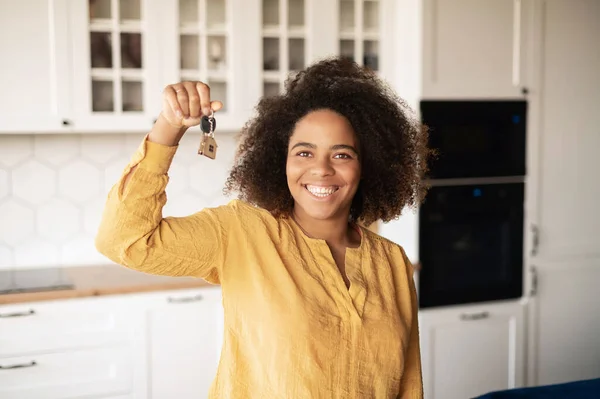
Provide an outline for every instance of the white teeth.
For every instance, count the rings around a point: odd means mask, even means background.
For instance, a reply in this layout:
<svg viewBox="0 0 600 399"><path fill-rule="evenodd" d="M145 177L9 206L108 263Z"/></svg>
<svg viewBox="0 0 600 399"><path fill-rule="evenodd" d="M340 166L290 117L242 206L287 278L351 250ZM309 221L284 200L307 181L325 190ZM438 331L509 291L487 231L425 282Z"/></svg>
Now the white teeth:
<svg viewBox="0 0 600 399"><path fill-rule="evenodd" d="M311 194L312 194L318 197L326 197L332 194L339 189L338 188L338 187L333 186L329 187L323 187L306 185L307 190L311 192Z"/></svg>

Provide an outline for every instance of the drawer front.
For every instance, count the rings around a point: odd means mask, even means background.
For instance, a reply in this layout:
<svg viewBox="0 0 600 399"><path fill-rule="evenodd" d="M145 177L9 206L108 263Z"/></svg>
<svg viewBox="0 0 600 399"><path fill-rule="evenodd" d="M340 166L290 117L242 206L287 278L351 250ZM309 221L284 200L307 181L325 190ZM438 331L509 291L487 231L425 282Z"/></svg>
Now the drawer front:
<svg viewBox="0 0 600 399"><path fill-rule="evenodd" d="M103 345L110 345L127 342L132 339L136 325L135 315L141 313L133 311L124 303L112 300L72 300L33 304L23 304L23 306L0 307L0 358L18 356L40 352L57 351Z"/></svg>
<svg viewBox="0 0 600 399"><path fill-rule="evenodd" d="M129 395L132 389L133 365L131 348L126 347L113 347L63 353L6 358L0 359L0 399L63 399L93 396L110 397L117 397Z"/></svg>

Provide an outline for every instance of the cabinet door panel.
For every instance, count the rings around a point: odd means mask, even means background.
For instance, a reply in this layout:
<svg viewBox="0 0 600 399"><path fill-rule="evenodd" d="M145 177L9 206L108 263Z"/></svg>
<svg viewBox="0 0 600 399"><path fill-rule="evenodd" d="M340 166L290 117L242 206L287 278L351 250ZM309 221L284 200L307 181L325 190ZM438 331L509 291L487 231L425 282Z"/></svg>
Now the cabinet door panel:
<svg viewBox="0 0 600 399"><path fill-rule="evenodd" d="M221 350L222 328L222 310L218 290L205 289L194 292L175 293L165 299L165 304L150 310L149 317L150 360L151 397L156 399L169 397L186 398L206 398L211 384L215 376Z"/></svg>
<svg viewBox="0 0 600 399"><path fill-rule="evenodd" d="M23 399L34 398L39 399L97 397L130 393L133 385L133 378L132 355L130 347L123 347L107 347L78 351L30 355L22 357L0 358L0 366L5 367L0 372L0 397L7 399Z"/></svg>
<svg viewBox="0 0 600 399"><path fill-rule="evenodd" d="M498 304L455 307L448 309L425 311L420 315L421 344L422 350L425 397L439 399L459 399L478 396L491 391L507 389L524 386L524 345L525 333L523 304L518 303Z"/></svg>
<svg viewBox="0 0 600 399"><path fill-rule="evenodd" d="M526 32L523 28L527 3L517 0L426 0L424 4L423 61L423 97L428 98L474 98L481 97L508 98L521 96L524 66L522 55Z"/></svg>
<svg viewBox="0 0 600 399"><path fill-rule="evenodd" d="M600 25L597 20L600 15L600 2L593 0L547 0L541 7L539 24L543 40L538 43L541 59L541 68L540 107L538 113L532 115L534 131L539 131L540 148L538 177L539 185L537 215L539 219L539 257L551 260L600 255L600 213L597 208L600 195L600 181L597 174L600 169L600 158L597 153L600 146L600 114L597 109L600 102L600 52L597 39L600 35Z"/></svg>
<svg viewBox="0 0 600 399"><path fill-rule="evenodd" d="M529 320L530 353L529 358L529 376L528 385L547 385L587 379L598 378L600 367L600 304L597 293L600 276L600 258L539 263L535 265L538 271L536 295L532 298Z"/></svg>
<svg viewBox="0 0 600 399"><path fill-rule="evenodd" d="M89 0L87 1L69 2L70 45L72 49L72 67L71 84L73 100L73 128L78 132L144 132L150 129L160 109L161 101L161 90L159 86L160 52L159 40L160 36L160 6L146 0L132 1Z"/></svg>
<svg viewBox="0 0 600 399"><path fill-rule="evenodd" d="M66 2L60 1L33 0L25 2L17 2L10 0L0 0L0 24L2 31L0 35L0 54L2 54L2 72L0 76L0 85L2 92L0 99L0 133L60 132L69 130L69 126L62 123L67 117L68 94L65 88L67 83L64 79L67 73L68 49L65 42L67 25Z"/></svg>

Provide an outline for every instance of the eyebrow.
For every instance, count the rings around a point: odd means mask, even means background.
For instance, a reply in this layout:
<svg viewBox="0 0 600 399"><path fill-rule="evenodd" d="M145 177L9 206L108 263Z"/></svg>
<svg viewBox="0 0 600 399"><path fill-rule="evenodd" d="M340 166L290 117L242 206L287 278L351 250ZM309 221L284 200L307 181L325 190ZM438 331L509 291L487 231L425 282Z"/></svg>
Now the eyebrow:
<svg viewBox="0 0 600 399"><path fill-rule="evenodd" d="M344 149L349 150L353 152L358 155L358 152L356 148L350 145L344 144L337 144L330 147L331 150L337 150ZM317 147L315 144L306 142L298 142L291 148L292 150L296 148L297 147L307 147L312 149L316 149Z"/></svg>

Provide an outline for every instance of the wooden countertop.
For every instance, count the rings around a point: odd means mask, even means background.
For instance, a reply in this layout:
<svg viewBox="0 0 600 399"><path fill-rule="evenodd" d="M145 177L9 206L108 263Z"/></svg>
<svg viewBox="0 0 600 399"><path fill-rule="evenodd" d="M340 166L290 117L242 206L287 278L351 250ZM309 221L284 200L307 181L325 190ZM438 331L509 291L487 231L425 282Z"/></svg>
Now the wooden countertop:
<svg viewBox="0 0 600 399"><path fill-rule="evenodd" d="M74 284L74 288L70 289L50 291L7 294L0 295L0 304L6 304L85 297L124 294L179 289L206 287L214 286L199 278L155 276L134 271L118 265L108 265L104 266L80 267L67 267L63 269L65 276Z"/></svg>

